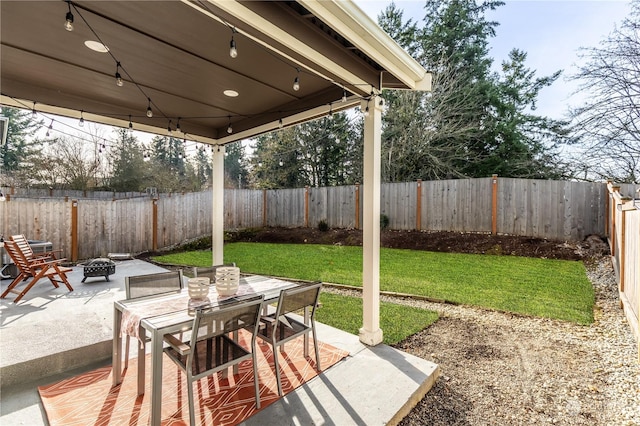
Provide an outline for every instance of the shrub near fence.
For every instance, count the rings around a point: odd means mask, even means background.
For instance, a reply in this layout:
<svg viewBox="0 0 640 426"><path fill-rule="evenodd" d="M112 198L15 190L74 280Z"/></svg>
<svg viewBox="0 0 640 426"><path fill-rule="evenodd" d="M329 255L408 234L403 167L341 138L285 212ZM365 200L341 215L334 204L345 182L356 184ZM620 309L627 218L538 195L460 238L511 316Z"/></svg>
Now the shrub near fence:
<svg viewBox="0 0 640 426"><path fill-rule="evenodd" d="M381 213L389 217L389 229L406 230L474 232L521 235L559 240L581 240L590 234L604 235L606 216L606 184L498 178L488 178L398 183L389 183L381 185ZM185 194L165 194L156 199L145 197L117 200L83 199L11 198L0 204L0 230L5 236L23 232L28 238L51 241L56 249L62 249L66 258L85 259L104 256L111 252L127 252L136 253L173 246L192 239L210 235L212 227L212 192ZM298 227L316 227L323 219L332 228L360 228L362 224L362 189L360 185L338 187L265 190L225 190L225 229L238 229L265 226Z"/></svg>

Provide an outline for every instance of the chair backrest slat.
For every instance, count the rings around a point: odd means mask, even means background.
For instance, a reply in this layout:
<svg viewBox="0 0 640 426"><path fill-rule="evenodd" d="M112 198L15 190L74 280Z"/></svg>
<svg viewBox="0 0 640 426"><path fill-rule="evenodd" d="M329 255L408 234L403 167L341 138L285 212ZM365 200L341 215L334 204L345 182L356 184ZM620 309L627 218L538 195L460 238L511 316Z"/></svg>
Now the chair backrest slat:
<svg viewBox="0 0 640 426"><path fill-rule="evenodd" d="M178 271L173 271L134 276L125 277L125 284L126 298L130 299L178 291L183 288L183 276L182 269Z"/></svg>
<svg viewBox="0 0 640 426"><path fill-rule="evenodd" d="M16 242L10 240L4 241L4 247L6 251L9 255L19 270L24 273L29 273L30 269L29 263L24 254Z"/></svg>
<svg viewBox="0 0 640 426"><path fill-rule="evenodd" d="M244 328L249 329L253 332L259 321L260 313L264 296L260 295L231 300L214 307L197 310L194 321L193 330L198 332L192 333L191 346L193 347L197 341L223 335Z"/></svg>
<svg viewBox="0 0 640 426"><path fill-rule="evenodd" d="M27 239L26 238L23 234L19 234L17 235L13 235L11 236L11 240L16 243L26 258L30 258L34 256L33 250L29 244Z"/></svg>
<svg viewBox="0 0 640 426"><path fill-rule="evenodd" d="M284 315L289 313L296 312L308 306L312 306L312 317L314 314L319 297L321 287L321 283L303 285L289 289L282 290L279 299L277 309L277 316Z"/></svg>

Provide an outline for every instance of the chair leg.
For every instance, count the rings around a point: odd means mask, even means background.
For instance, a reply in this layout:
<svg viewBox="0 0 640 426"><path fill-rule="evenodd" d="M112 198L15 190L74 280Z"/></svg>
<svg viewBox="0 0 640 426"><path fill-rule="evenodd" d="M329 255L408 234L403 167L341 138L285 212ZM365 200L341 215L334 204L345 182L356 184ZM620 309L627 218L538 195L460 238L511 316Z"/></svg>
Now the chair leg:
<svg viewBox="0 0 640 426"><path fill-rule="evenodd" d="M191 380L191 375L187 373L188 402L189 406L189 411L190 425L196 425L195 420L195 409L194 398L193 383Z"/></svg>
<svg viewBox="0 0 640 426"><path fill-rule="evenodd" d="M47 269L48 268L44 268L39 271L27 285L19 294L16 299L13 300L14 303L16 303L28 292L45 273Z"/></svg>
<svg viewBox="0 0 640 426"><path fill-rule="evenodd" d="M29 275L22 273L20 273L9 285L5 291L4 291L0 297L1 298L5 298L13 289L15 287L21 282L26 279Z"/></svg>
<svg viewBox="0 0 640 426"><path fill-rule="evenodd" d="M254 374L254 385L256 404L256 409L260 409L261 406L259 388L258 371L257 360L255 350L256 350L254 342L252 349L252 358Z"/></svg>
<svg viewBox="0 0 640 426"><path fill-rule="evenodd" d="M312 329L312 334L313 340L316 359L316 368L318 372L322 371L320 360L320 356L317 339L316 336L316 332L315 321L312 321L311 325Z"/></svg>
<svg viewBox="0 0 640 426"><path fill-rule="evenodd" d="M278 357L277 346L276 341L274 336L272 340L272 345L274 361L274 364L276 376L278 388L278 392L279 396L283 396L283 392L282 388L280 371Z"/></svg>

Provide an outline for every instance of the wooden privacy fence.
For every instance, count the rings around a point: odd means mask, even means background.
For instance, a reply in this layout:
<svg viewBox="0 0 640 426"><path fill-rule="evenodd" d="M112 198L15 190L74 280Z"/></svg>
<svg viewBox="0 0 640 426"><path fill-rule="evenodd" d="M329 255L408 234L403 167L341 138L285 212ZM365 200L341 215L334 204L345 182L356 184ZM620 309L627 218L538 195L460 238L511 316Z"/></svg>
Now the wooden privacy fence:
<svg viewBox="0 0 640 426"><path fill-rule="evenodd" d="M474 232L519 235L559 240L581 240L589 234L605 235L607 188L605 183L590 183L500 178L487 178L382 184L381 190L381 213L389 217L389 229L404 230ZM0 204L0 232L6 236L22 232L30 239L51 241L56 249L62 249L65 256L74 260L105 256L109 253L136 253L170 247L197 238L210 235L212 227L212 193L208 192L164 195L158 198L144 197L125 199L11 198ZM361 228L363 213L362 189L360 185L334 187L263 190L225 190L224 201L225 229L240 229L266 226L295 227L317 227L320 221L326 221L331 228Z"/></svg>
<svg viewBox="0 0 640 426"><path fill-rule="evenodd" d="M631 197L631 192L621 192L621 187L608 182L607 234L614 268L618 285L621 305L638 343L638 359L640 362L640 331L639 327L640 301L640 203Z"/></svg>

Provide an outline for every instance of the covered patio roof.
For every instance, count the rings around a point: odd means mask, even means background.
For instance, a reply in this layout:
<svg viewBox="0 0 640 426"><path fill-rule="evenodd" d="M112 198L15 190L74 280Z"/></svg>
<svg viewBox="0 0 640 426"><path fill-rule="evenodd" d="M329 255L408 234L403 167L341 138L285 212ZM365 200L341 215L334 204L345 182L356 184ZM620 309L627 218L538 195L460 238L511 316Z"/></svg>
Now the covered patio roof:
<svg viewBox="0 0 640 426"><path fill-rule="evenodd" d="M287 126L351 107L384 88L430 90L431 76L351 1L214 1L208 0L152 1L4 1L0 2L1 80L2 104L52 113L126 128L130 122L135 130L166 134L170 126L176 137L212 144L224 144L276 129L281 125ZM106 46L109 52L97 52L84 45L88 40ZM73 16L73 31L65 31L65 17L70 12ZM236 46L237 58L230 55L231 39ZM116 72L122 77L123 86L116 86ZM299 91L293 88L296 77L299 82ZM237 96L224 95L228 90L236 92ZM146 115L149 106L154 116Z"/></svg>
<svg viewBox="0 0 640 426"><path fill-rule="evenodd" d="M379 321L380 176L382 89L431 90L431 76L350 0L245 1L226 0L136 1L4 1L0 2L1 30L0 84L3 104L161 134L171 132L177 137L219 146L212 153L213 180L212 235L213 264L223 263L224 205L223 173L225 144L359 105L371 112L364 117L363 187L363 326L360 330L360 341L373 346L383 341ZM92 43L109 51L99 52L86 47Z"/></svg>

